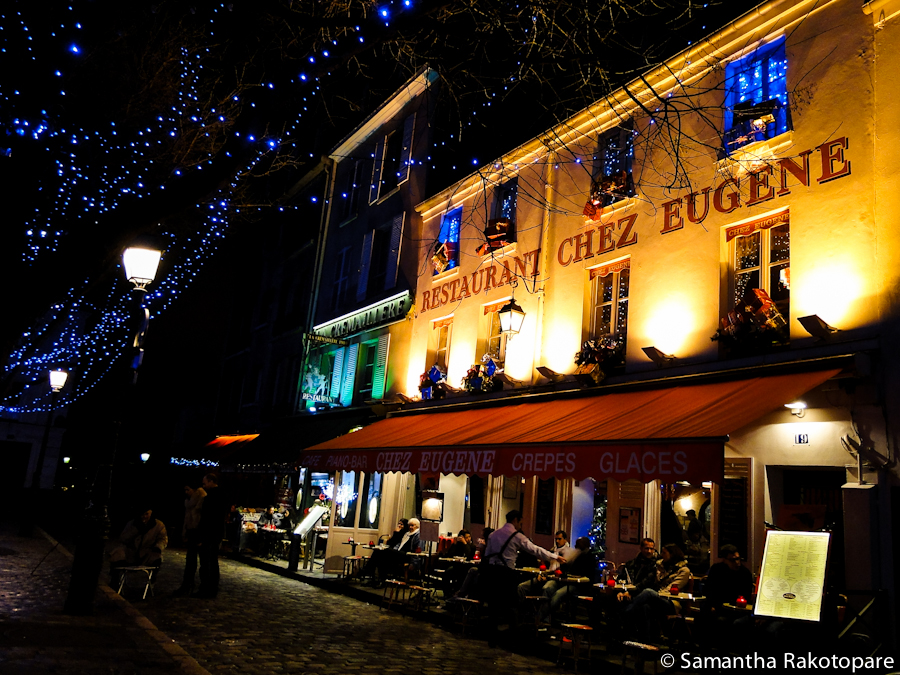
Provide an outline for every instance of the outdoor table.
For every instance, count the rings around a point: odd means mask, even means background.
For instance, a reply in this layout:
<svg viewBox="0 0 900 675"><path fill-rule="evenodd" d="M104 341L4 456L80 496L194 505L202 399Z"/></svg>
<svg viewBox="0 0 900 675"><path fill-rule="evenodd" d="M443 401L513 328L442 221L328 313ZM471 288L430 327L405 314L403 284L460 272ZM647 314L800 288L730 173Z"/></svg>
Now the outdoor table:
<svg viewBox="0 0 900 675"><path fill-rule="evenodd" d="M731 603L723 603L722 605L723 607L735 612L752 613L754 606L748 603L746 606L741 607Z"/></svg>
<svg viewBox="0 0 900 675"><path fill-rule="evenodd" d="M349 541L341 542L342 544L351 546L351 556L356 556L356 549L360 542L356 542L352 540Z"/></svg>

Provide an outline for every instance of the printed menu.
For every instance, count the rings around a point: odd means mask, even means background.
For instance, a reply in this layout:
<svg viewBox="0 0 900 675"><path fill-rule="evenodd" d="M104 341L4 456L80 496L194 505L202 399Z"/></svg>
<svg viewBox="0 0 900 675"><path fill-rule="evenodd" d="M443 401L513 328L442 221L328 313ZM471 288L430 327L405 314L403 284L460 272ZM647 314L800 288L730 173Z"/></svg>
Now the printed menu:
<svg viewBox="0 0 900 675"><path fill-rule="evenodd" d="M759 578L758 594L754 610L754 615L814 621L819 621L820 617L829 546L830 532L808 532L768 531Z"/></svg>

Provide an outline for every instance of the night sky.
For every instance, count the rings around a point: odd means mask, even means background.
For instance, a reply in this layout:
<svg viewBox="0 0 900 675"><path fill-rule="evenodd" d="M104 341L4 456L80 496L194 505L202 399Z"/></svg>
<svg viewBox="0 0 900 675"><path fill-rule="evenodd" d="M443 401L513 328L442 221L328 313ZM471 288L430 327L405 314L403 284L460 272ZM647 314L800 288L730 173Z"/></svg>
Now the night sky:
<svg viewBox="0 0 900 675"><path fill-rule="evenodd" d="M203 295L216 292L216 283L203 277L224 264L208 262L233 233L286 208L280 197L339 140L423 65L431 65L443 76L433 124L437 141L429 183L431 193L452 183L746 11L756 3L631 2L626 8L609 2L567 6L546 2L352 2L186 2L130 3L74 0L70 2L6 2L0 17L0 187L5 205L0 252L3 290L0 344L6 370L0 384L0 410L46 409L46 397L23 405L22 386L40 383L51 366L76 370L69 401L80 399L103 379L128 338L129 288L117 266L121 251L137 234L153 234L167 249L161 275L146 302L154 316L170 322L164 332L176 334L196 316L182 298L203 304ZM169 341L174 364L185 358Z"/></svg>

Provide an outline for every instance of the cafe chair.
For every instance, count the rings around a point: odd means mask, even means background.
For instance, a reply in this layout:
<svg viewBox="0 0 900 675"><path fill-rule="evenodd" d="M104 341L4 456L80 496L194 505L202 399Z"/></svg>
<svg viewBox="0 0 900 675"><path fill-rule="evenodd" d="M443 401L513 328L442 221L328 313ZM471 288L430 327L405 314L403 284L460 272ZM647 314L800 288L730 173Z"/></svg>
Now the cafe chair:
<svg viewBox="0 0 900 675"><path fill-rule="evenodd" d="M460 627L463 638L469 626L476 626L481 618L483 607L483 603L479 600L473 598L459 597L454 597L448 598L445 606L447 610L454 618L454 624Z"/></svg>
<svg viewBox="0 0 900 675"><path fill-rule="evenodd" d="M659 646L632 641L624 641L623 648L621 674L625 675L629 656L634 660L634 671L644 673L644 664L648 659L652 662L654 675L658 675L658 669L659 661L663 651Z"/></svg>
<svg viewBox="0 0 900 675"><path fill-rule="evenodd" d="M343 570L341 576L345 581L358 580L363 568L363 557L358 555L354 556L352 555L343 557Z"/></svg>
<svg viewBox="0 0 900 675"><path fill-rule="evenodd" d="M590 669L592 627L585 624L565 623L561 625L563 632L559 640L559 649L557 657L557 664L561 665L565 657L564 652L568 649L574 664L574 668L577 673L579 660L586 660Z"/></svg>
<svg viewBox="0 0 900 675"><path fill-rule="evenodd" d="M117 594L122 595L124 589L128 584L129 574L133 579L137 579L138 586L143 585L142 601L147 598L148 592L152 597L154 594L153 586L159 567L143 566L127 566L115 568L119 575L119 581L117 590Z"/></svg>
<svg viewBox="0 0 900 675"><path fill-rule="evenodd" d="M427 612L433 602L436 589L420 585L408 585L408 606L415 612Z"/></svg>
<svg viewBox="0 0 900 675"><path fill-rule="evenodd" d="M390 579L385 582L381 607L385 607L390 608L394 605L403 605L408 602L409 592L409 587L407 583L399 580Z"/></svg>

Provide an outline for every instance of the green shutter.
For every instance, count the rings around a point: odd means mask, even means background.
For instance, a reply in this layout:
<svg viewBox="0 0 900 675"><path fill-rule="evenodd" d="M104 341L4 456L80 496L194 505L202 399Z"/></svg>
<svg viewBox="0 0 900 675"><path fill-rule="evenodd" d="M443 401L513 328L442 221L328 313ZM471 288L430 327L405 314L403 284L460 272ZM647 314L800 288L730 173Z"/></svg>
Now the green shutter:
<svg viewBox="0 0 900 675"><path fill-rule="evenodd" d="M384 397L387 370L388 353L390 338L390 333L385 333L379 337L373 377L372 398L376 400Z"/></svg>

